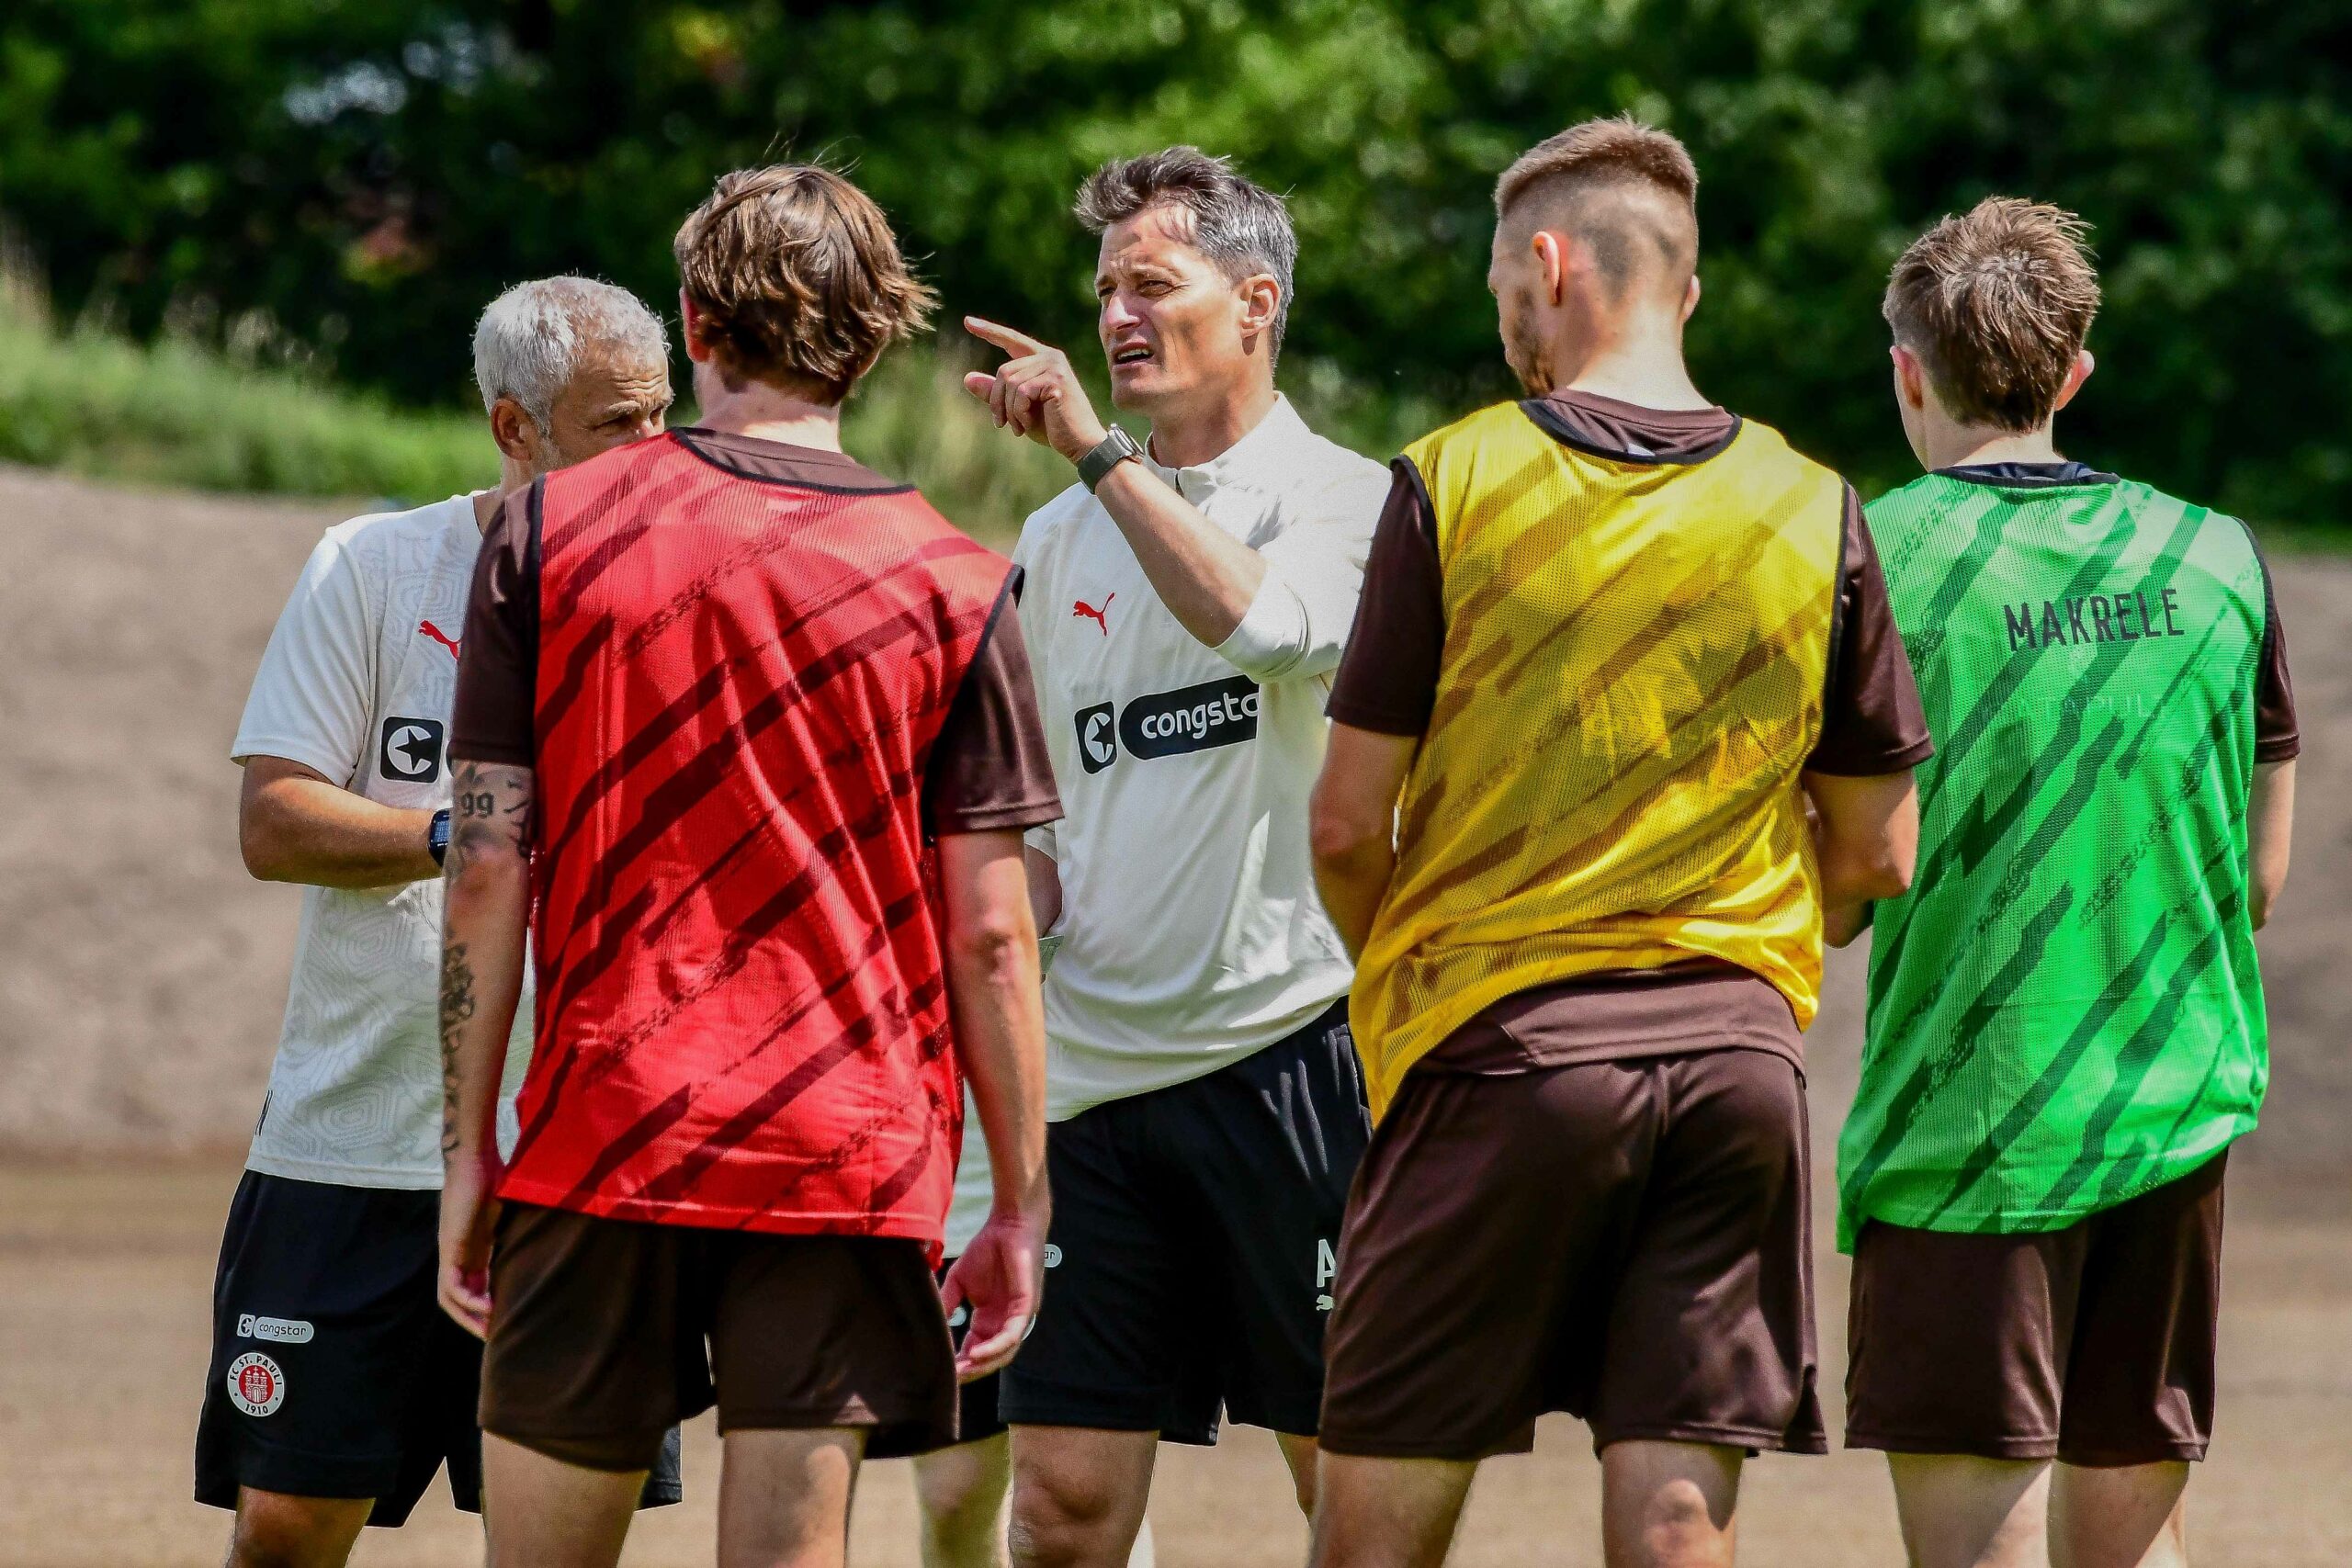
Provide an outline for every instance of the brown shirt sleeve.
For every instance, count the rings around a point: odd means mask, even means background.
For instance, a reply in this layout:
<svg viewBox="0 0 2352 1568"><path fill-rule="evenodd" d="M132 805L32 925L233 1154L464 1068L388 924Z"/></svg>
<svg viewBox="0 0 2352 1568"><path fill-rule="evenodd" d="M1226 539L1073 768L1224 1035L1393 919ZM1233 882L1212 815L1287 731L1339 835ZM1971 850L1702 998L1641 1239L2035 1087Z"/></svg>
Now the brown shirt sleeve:
<svg viewBox="0 0 2352 1568"><path fill-rule="evenodd" d="M526 767L535 766L536 685L539 626L539 536L543 480L506 497L486 531L475 566L462 632L456 696L447 752L453 758Z"/></svg>
<svg viewBox="0 0 2352 1568"><path fill-rule="evenodd" d="M2290 761L2300 755L2300 732L2287 657L2285 636L2266 560L2263 564L2266 606L2265 634L2256 679L2256 761L2264 764Z"/></svg>
<svg viewBox="0 0 2352 1568"><path fill-rule="evenodd" d="M1842 563L1822 730L1805 766L1808 771L1840 776L1868 777L1904 772L1928 759L1933 750L1909 659L1895 623L1880 562L1856 492L1847 487Z"/></svg>
<svg viewBox="0 0 2352 1568"><path fill-rule="evenodd" d="M1397 736L1419 736L1426 731L1434 705L1446 627L1433 508L1419 472L1408 457L1394 459L1392 486L1370 548L1363 591L1347 649L1337 671L1327 710L1331 719L1364 730Z"/></svg>
<svg viewBox="0 0 2352 1568"><path fill-rule="evenodd" d="M1055 820L1063 816L1036 703L1033 676L1014 604L1023 574L1016 566L1009 575L972 661L951 704L926 764L922 800L926 828L933 835L1026 829Z"/></svg>

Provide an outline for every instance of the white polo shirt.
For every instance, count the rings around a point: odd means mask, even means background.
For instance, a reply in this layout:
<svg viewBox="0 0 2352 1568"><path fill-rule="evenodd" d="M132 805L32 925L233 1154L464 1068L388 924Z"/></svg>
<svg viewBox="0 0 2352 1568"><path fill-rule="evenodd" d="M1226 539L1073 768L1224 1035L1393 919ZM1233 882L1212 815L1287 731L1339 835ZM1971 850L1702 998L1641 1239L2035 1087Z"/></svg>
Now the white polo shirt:
<svg viewBox="0 0 2352 1568"><path fill-rule="evenodd" d="M1312 433L1284 398L1256 426L1217 458L1179 470L1149 465L1216 525L1262 554L1267 577L1234 634L1214 650L1193 638L1158 599L1121 531L1096 498L1076 484L1029 517L1012 557L1028 573L1019 607L1066 817L1028 840L1057 863L1063 897L1058 952L1046 981L1049 1120L1209 1074L1302 1028L1349 989L1352 970L1312 882L1306 805L1325 752L1327 693L1354 615L1371 537L1390 485L1386 468Z"/></svg>
<svg viewBox="0 0 2352 1568"><path fill-rule="evenodd" d="M290 595L258 668L231 753L239 762L262 754L298 762L368 799L406 809L443 808L451 797L446 747L468 591L481 539L471 496L460 495L411 511L358 517L327 530ZM440 1122L443 1097L436 1010L444 889L438 878L369 889L306 887L282 1034L246 1167L269 1175L359 1187L428 1190L441 1187ZM514 1140L513 1100L528 1063L532 1003L528 973L510 1044L499 1114L501 1147Z"/></svg>

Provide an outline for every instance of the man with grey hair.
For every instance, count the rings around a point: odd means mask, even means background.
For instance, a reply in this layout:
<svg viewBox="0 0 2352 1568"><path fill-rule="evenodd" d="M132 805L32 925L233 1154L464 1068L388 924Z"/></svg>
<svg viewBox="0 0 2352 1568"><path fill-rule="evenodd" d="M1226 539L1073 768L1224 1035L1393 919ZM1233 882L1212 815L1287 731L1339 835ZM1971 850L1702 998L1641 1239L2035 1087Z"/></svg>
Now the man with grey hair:
<svg viewBox="0 0 2352 1568"><path fill-rule="evenodd" d="M575 464L619 444L658 432L670 400L666 336L660 320L628 291L591 278L569 276L530 281L508 289L484 310L473 342L475 377L497 446L507 459L501 491L520 488L538 474Z"/></svg>
<svg viewBox="0 0 2352 1568"><path fill-rule="evenodd" d="M1312 885L1306 805L1326 746L1324 701L1352 619L1386 478L1383 468L1313 434L1274 386L1297 246L1282 200L1216 158L1182 147L1103 166L1081 188L1077 215L1102 238L1094 287L1114 404L1149 419L1148 446L1100 421L1064 354L1013 331L975 320L968 330L1013 356L995 374L967 378L1002 426L1048 445L1077 466L1080 482L1029 518L1013 557L1028 574L1020 610L1067 818L1029 836L1030 881L1040 926L1061 942L1046 981L1051 1220L1048 1285L1036 1328L1003 1380L1001 1412L1012 1428L1012 1555L1023 1564L1123 1564L1143 1517L1158 1440L1214 1442L1219 1414L1277 1432L1303 1506L1311 1511L1324 1329L1346 1190L1369 1126L1345 1006L1352 968Z"/></svg>
<svg viewBox="0 0 2352 1568"><path fill-rule="evenodd" d="M499 487L331 527L310 558L269 641L231 753L244 769L238 826L246 865L255 877L306 886L283 1034L218 1265L212 1358L196 1443L197 1500L236 1511L231 1568L341 1568L365 1524L400 1525L446 1460L458 1506L479 1511L481 1461L475 1416L481 1347L441 1312L436 1298L440 1079L435 993L450 786L445 753L467 594L484 529L503 495L552 470L662 431L671 395L661 321L628 291L584 278L559 276L511 288L485 311L474 341L477 377L503 466ZM647 1484L646 1503L677 1500L674 1433L665 1465ZM524 1024L509 1055L508 1098L530 1053Z"/></svg>

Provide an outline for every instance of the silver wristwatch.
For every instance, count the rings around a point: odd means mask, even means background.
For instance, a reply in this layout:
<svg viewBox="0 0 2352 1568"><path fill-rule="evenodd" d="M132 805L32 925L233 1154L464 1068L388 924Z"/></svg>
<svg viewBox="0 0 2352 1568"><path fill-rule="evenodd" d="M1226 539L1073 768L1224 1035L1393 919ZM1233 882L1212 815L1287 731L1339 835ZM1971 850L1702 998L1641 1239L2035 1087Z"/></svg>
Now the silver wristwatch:
<svg viewBox="0 0 2352 1568"><path fill-rule="evenodd" d="M1144 457L1144 450L1123 427L1113 425L1104 438L1086 453L1077 464L1080 479L1091 493L1114 467L1127 459Z"/></svg>

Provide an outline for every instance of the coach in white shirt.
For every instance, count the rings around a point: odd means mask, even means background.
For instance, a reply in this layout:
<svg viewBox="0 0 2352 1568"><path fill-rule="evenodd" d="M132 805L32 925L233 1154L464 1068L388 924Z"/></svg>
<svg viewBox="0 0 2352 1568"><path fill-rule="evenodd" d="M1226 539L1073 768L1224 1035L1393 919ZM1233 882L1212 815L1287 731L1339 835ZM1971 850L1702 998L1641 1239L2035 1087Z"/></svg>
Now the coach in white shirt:
<svg viewBox="0 0 2352 1568"><path fill-rule="evenodd" d="M1281 200L1218 160L1185 147L1103 167L1081 189L1077 214L1102 237L1095 287L1114 404L1150 418L1148 448L1100 421L1062 352L979 320L968 330L1013 356L995 374L967 378L1004 426L1046 443L1078 465L1081 481L1029 518L1013 558L1027 572L1020 608L1067 818L1031 838L1030 871L1040 926L1062 941L1046 985L1053 1221L1038 1326L1004 1376L1001 1407L1013 1432L1013 1555L1022 1564L1121 1564L1144 1514L1157 1439L1213 1442L1219 1413L1275 1430L1310 1513L1323 1330L1346 1188L1368 1131L1345 1010L1351 968L1312 884L1305 807L1326 747L1325 697L1351 621L1387 472L1311 432L1273 384L1297 246Z"/></svg>
<svg viewBox="0 0 2352 1568"><path fill-rule="evenodd" d="M329 528L297 582L266 649L232 750L245 771L238 822L246 865L257 878L307 885L282 1034L218 1266L211 1360L196 1443L197 1500L236 1510L229 1568L341 1568L365 1524L399 1525L445 1461L459 1506L479 1511L480 1458L474 1412L481 1345L444 1315L435 1298L442 1089L436 1013L449 781L444 749L469 587L483 531L504 492L616 446L661 432L671 397L662 322L628 291L582 277L521 284L487 308L474 339L475 372L502 460L501 487ZM677 1500L673 1441L645 1500ZM506 1089L510 1098L528 1060L528 1024L518 1023Z"/></svg>

